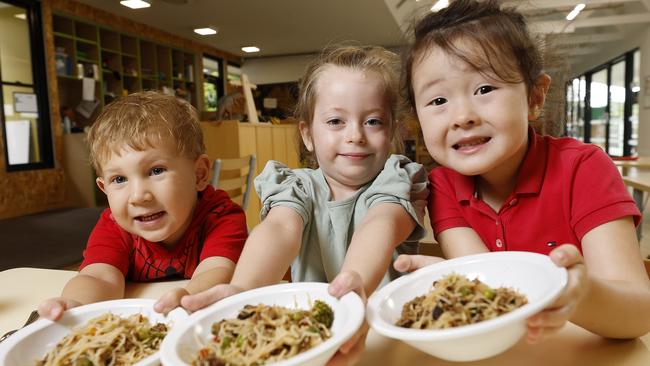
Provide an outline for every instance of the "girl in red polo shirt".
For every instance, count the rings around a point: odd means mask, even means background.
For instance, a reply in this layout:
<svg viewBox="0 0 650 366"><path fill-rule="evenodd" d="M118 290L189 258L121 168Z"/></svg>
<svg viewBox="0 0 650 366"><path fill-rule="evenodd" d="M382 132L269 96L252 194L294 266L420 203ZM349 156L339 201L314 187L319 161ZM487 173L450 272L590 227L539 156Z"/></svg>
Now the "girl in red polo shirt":
<svg viewBox="0 0 650 366"><path fill-rule="evenodd" d="M441 166L430 173L431 191L429 210L434 233L446 257L455 257L487 251L522 250L548 254L557 265L566 267L569 273L569 282L563 294L551 306L528 320L528 341L538 342L570 321L604 337L629 338L641 336L650 330L650 284L643 265L635 232L640 215L611 159L599 148L570 138L555 138L539 135L527 124L539 117L551 79L544 71L541 53L528 31L523 15L512 9L500 9L496 1L455 0L447 9L427 15L415 26L415 40L406 58L405 79L410 107L419 119L428 151ZM400 271L413 270L434 261L432 257L402 256L393 265Z"/></svg>

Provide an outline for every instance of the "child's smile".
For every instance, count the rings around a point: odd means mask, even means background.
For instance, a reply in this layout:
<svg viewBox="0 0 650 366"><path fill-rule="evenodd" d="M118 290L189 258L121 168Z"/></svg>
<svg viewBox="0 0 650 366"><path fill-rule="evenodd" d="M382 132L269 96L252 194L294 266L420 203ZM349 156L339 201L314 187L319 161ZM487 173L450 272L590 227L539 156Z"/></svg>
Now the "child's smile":
<svg viewBox="0 0 650 366"><path fill-rule="evenodd" d="M472 137L464 138L452 145L452 148L459 151L459 152L469 154L477 151L491 140L491 137L482 137Z"/></svg>

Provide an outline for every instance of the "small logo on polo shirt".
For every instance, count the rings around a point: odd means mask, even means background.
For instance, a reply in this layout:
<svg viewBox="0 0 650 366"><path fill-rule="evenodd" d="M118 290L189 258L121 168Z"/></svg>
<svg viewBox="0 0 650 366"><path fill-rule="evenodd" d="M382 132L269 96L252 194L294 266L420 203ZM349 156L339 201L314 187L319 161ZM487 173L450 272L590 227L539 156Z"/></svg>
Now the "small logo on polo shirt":
<svg viewBox="0 0 650 366"><path fill-rule="evenodd" d="M553 247L557 246L557 242L555 241L549 241L546 243L547 247Z"/></svg>

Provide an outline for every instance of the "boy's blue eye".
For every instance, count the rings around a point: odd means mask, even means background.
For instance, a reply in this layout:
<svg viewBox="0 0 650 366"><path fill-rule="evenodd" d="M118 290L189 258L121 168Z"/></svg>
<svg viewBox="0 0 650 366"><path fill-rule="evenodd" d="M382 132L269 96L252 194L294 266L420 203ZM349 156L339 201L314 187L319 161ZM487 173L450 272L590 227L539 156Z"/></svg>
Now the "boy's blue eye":
<svg viewBox="0 0 650 366"><path fill-rule="evenodd" d="M483 86L479 87L475 93L475 95L478 94L486 94L496 89L495 87L488 85Z"/></svg>
<svg viewBox="0 0 650 366"><path fill-rule="evenodd" d="M330 125L338 125L342 123L342 121L341 120L337 118L332 118L334 119L327 120L326 123Z"/></svg>
<svg viewBox="0 0 650 366"><path fill-rule="evenodd" d="M118 184L122 184L122 183L126 182L126 178L122 176L115 176L110 179L110 182Z"/></svg>
<svg viewBox="0 0 650 366"><path fill-rule="evenodd" d="M367 120L366 123L368 125L374 126L383 124L382 120L381 120L377 118L371 118Z"/></svg>
<svg viewBox="0 0 650 366"><path fill-rule="evenodd" d="M152 175L159 175L163 173L167 169L160 167L156 167L151 170Z"/></svg>
<svg viewBox="0 0 650 366"><path fill-rule="evenodd" d="M439 105L445 104L447 101L447 99L445 98L440 97L433 99L430 103L430 104L438 106Z"/></svg>

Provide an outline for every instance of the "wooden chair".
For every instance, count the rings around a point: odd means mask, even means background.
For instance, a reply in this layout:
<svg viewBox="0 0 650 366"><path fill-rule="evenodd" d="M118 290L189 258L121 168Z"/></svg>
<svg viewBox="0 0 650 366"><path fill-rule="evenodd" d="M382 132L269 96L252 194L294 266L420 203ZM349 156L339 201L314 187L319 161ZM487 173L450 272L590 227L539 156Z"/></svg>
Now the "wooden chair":
<svg viewBox="0 0 650 366"><path fill-rule="evenodd" d="M227 159L216 159L213 161L211 185L216 189L221 189L227 192L232 200L240 205L245 211L249 200L250 191L255 171L256 158L254 154L239 158Z"/></svg>

